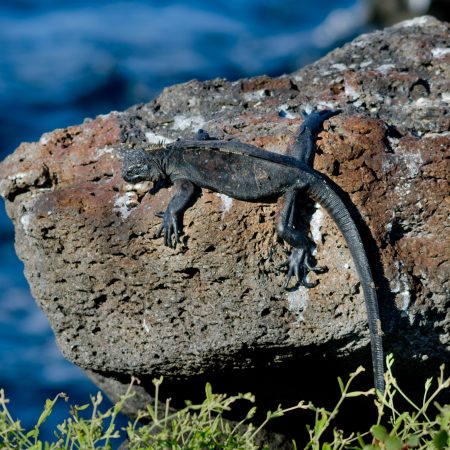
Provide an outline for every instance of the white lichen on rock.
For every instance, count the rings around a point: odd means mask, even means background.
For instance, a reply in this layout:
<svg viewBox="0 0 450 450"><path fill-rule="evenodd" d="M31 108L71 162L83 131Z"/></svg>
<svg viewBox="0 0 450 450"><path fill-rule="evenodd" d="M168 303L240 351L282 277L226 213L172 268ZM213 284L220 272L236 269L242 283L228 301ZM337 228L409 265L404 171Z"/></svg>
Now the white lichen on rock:
<svg viewBox="0 0 450 450"><path fill-rule="evenodd" d="M119 195L115 198L113 210L119 213L120 216L125 219L131 214L132 209L138 205L137 193L133 191L129 191L121 195Z"/></svg>
<svg viewBox="0 0 450 450"><path fill-rule="evenodd" d="M319 204L316 204L316 209L311 218L310 226L311 232L312 237L315 243L317 244L322 242L322 237L321 228L323 224L324 219L324 215L323 210Z"/></svg>
<svg viewBox="0 0 450 450"><path fill-rule="evenodd" d="M395 25L391 28L399 28L417 26L421 26L429 24L427 23L432 23L435 19L429 16L420 16L422 17L418 17L408 20L406 20Z"/></svg>
<svg viewBox="0 0 450 450"><path fill-rule="evenodd" d="M351 99L351 100L355 100L359 98L360 96L360 92L357 91L351 84L346 81L345 81L344 85L344 89L345 95Z"/></svg>
<svg viewBox="0 0 450 450"><path fill-rule="evenodd" d="M146 132L145 135L146 139L149 144L167 144L173 142L174 142L174 140L162 135L154 133L155 132Z"/></svg>
<svg viewBox="0 0 450 450"><path fill-rule="evenodd" d="M216 193L216 196L220 198L222 203L222 214L226 214L231 209L233 202L233 198L230 197L225 194L220 193Z"/></svg>
<svg viewBox="0 0 450 450"><path fill-rule="evenodd" d="M205 118L199 115L188 116L181 114L177 115L173 118L174 122L172 128L175 130L181 130L192 129L196 131L200 128L205 125Z"/></svg>
<svg viewBox="0 0 450 450"><path fill-rule="evenodd" d="M432 49L432 53L433 57L438 58L443 57L449 54L450 54L450 48L447 48L437 47Z"/></svg>
<svg viewBox="0 0 450 450"><path fill-rule="evenodd" d="M114 153L114 148L109 146L104 146L106 147L102 147L96 150L95 155L95 156L97 159L101 157L106 154L110 154L112 158Z"/></svg>
<svg viewBox="0 0 450 450"><path fill-rule="evenodd" d="M148 333L150 333L151 329L148 323L147 322L145 316L143 319L143 326L144 330Z"/></svg>
<svg viewBox="0 0 450 450"><path fill-rule="evenodd" d="M387 64L383 64L375 68L375 70L383 75L387 75L391 70L395 69L395 65L391 63L385 63Z"/></svg>
<svg viewBox="0 0 450 450"><path fill-rule="evenodd" d="M25 234L29 234L31 218L32 218L31 214L27 213L23 215L22 215L20 219L20 222L22 226L25 233Z"/></svg>
<svg viewBox="0 0 450 450"><path fill-rule="evenodd" d="M261 90L257 90L249 92L245 92L243 95L244 100L249 102L258 101L262 99L265 96L264 89L259 89Z"/></svg>
<svg viewBox="0 0 450 450"><path fill-rule="evenodd" d="M49 141L51 136L51 133L44 133L39 140L39 144L44 145L48 144Z"/></svg>
<svg viewBox="0 0 450 450"><path fill-rule="evenodd" d="M394 281L394 285L391 289L391 292L397 294L401 300L400 309L403 315L409 318L411 324L413 320L413 316L409 309L411 304L411 289L407 274L402 271L404 265L402 261L395 261L394 263L397 270L396 273L396 277Z"/></svg>
<svg viewBox="0 0 450 450"><path fill-rule="evenodd" d="M288 305L288 309L295 315L298 321L304 321L304 316L303 314L307 307L309 303L309 297L308 288L304 287L305 286L301 286L296 290L292 291L287 294Z"/></svg>

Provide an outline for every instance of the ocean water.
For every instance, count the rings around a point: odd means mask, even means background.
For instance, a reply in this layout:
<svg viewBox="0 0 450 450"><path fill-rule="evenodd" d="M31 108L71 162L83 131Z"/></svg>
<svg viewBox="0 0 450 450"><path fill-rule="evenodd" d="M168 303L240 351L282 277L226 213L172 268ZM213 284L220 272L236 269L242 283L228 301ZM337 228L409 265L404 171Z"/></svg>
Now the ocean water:
<svg viewBox="0 0 450 450"><path fill-rule="evenodd" d="M84 118L116 110L122 110L135 103L149 101L166 86L194 78L201 79L220 77L235 79L261 74L276 75L292 71L316 59L365 30L368 7L367 0L318 0L314 3L298 0L255 0L217 1L195 0L111 1L14 0L0 3L0 161L23 141L36 141L43 132L83 122ZM34 302L23 274L23 266L14 253L13 229L0 199L0 388L4 388L14 415L27 427L32 426L38 418L45 400L62 391L70 396L69 404L60 401L43 435L51 438L51 429L66 413L70 403L86 403L90 393L96 392L96 388L79 369L63 359L56 345L47 320Z"/></svg>

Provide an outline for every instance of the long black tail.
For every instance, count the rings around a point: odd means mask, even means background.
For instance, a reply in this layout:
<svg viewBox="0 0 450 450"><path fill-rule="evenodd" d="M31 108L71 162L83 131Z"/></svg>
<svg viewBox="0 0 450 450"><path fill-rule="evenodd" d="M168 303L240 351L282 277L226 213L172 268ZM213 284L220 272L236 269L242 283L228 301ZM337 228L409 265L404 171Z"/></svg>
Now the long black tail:
<svg viewBox="0 0 450 450"><path fill-rule="evenodd" d="M382 332L375 286L366 254L360 235L352 218L346 206L330 184L317 172L313 170L308 175L308 182L307 192L310 197L326 209L336 223L346 240L358 273L364 294L367 312L371 341L372 358L375 388L384 393L384 360L382 344Z"/></svg>

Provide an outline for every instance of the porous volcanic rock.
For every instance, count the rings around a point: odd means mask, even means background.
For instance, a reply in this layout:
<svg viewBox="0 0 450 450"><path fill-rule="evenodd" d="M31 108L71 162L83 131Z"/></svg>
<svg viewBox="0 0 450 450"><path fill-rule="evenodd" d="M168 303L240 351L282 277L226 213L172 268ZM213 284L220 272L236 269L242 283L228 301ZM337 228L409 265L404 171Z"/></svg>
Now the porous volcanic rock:
<svg viewBox="0 0 450 450"><path fill-rule="evenodd" d="M149 193L152 184L128 185L121 177L121 156L124 149L149 143L191 138L199 127L220 139L236 139L283 154L302 119L302 110L337 108L343 112L327 121L319 138L315 167L342 188L344 198L353 204L377 284L387 353L392 351L406 372L420 373L425 366L450 360L448 275L449 236L445 221L448 214L449 95L449 48L448 25L427 16L362 36L302 70L276 78L264 76L232 82L223 79L190 82L166 88L158 99L43 135L39 142L23 144L0 164L0 191L15 227L17 253L23 261L33 296L47 315L64 356L87 371L114 397L133 374L145 380L164 374L171 392L179 388L187 398L202 388L205 379L234 391L250 390L276 405L285 397L295 403L304 392L311 393L325 374L329 384L336 367L341 374L363 363L370 368L368 331L364 303L355 269L344 240L327 214L306 201L302 218L311 225L319 265L329 267L325 275L310 275L320 283L313 289L283 290L284 273L276 269L287 257L274 229L277 204L245 203L205 190L184 216L183 244L172 250L153 237L162 220L154 214L166 208L172 189ZM152 391L148 383L142 392Z"/></svg>

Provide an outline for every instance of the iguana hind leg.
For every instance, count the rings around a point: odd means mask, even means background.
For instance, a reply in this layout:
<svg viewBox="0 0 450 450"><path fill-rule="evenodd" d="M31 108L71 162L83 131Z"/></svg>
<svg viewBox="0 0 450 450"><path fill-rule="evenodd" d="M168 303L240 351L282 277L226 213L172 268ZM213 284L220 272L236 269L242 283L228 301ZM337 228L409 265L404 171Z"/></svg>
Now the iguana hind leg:
<svg viewBox="0 0 450 450"><path fill-rule="evenodd" d="M308 283L307 278L308 272L322 273L326 271L326 268L314 265L313 261L312 253L314 246L308 236L303 232L295 228L295 210L296 198L299 191L293 190L286 193L283 198L283 205L279 214L277 226L277 233L286 242L293 247L288 259L281 267L288 267L288 271L284 287L287 288L291 278L295 276L297 283L306 287L311 288L317 285L317 283Z"/></svg>
<svg viewBox="0 0 450 450"><path fill-rule="evenodd" d="M295 229L295 207L300 190L291 190L283 196L283 205L281 209L277 228L278 234L293 247L287 262L282 265L288 267L287 277L284 286L286 289L292 276L295 275L297 282L309 288L314 287L317 283L311 283L307 282L306 278L309 271L313 271L317 273L322 273L326 271L326 267L315 266L312 262L312 251L314 246L308 236L300 231ZM323 128L323 122L341 111L322 110L308 114L304 114L304 120L296 133L294 140L289 146L287 150L287 154L296 158L301 162L312 167L313 165L316 148L315 140L317 135Z"/></svg>

